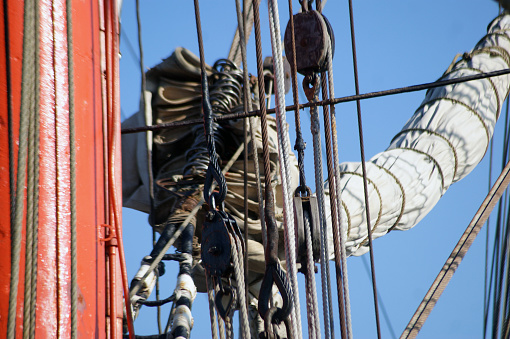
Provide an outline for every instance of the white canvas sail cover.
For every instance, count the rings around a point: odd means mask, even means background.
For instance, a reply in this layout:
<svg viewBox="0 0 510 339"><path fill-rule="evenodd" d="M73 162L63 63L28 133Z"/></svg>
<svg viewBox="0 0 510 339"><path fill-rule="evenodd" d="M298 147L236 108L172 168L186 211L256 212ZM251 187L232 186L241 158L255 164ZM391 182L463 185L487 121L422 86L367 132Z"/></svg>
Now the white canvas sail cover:
<svg viewBox="0 0 510 339"><path fill-rule="evenodd" d="M496 77L430 89L423 102L403 128L392 140L387 150L376 155L366 163L373 238L377 238L393 230L407 230L415 226L435 205L451 184L465 177L482 159L487 149L502 105L508 93L510 75ZM449 68L440 79L449 79L510 68L510 15L502 15L491 23L487 34L470 53L465 53L462 58ZM361 255L367 251L367 231L361 167L360 163L347 162L341 164L342 227L347 236L346 248L348 255ZM144 134L124 134L123 139L123 190L125 206L148 212L149 208L148 181ZM234 171L226 177L229 184L228 208L243 229L242 200L243 188L236 176L243 168L234 164ZM250 257L250 267L263 270L264 260L260 235L260 224L253 214L249 221L249 232L253 235ZM251 212L258 213L255 180L251 177L249 199ZM123 128L144 125L143 111L123 123ZM292 167L293 185L297 185L297 166ZM281 196L277 194L277 214L281 213ZM331 230L329 234L331 255L334 257ZM256 140L260 143L261 137L257 130ZM240 129L232 122L232 130ZM275 128L270 128L271 133L276 133ZM324 200L329 205L329 197ZM292 163L297 164L293 156ZM151 93L156 93L155 87Z"/></svg>
<svg viewBox="0 0 510 339"><path fill-rule="evenodd" d="M391 230L407 230L415 226L435 205L451 184L460 180L470 173L483 157L489 145L500 110L509 90L510 75L490 78L430 89L416 112L391 142L387 150L374 156L366 164L368 183L371 225L374 239L382 236ZM510 15L504 15L495 19L489 26L488 33L470 53L465 53L439 80L449 79L506 69L510 67ZM346 245L348 254L360 255L368 251L366 217L365 211L361 163L341 163L342 213L342 224L347 237Z"/></svg>

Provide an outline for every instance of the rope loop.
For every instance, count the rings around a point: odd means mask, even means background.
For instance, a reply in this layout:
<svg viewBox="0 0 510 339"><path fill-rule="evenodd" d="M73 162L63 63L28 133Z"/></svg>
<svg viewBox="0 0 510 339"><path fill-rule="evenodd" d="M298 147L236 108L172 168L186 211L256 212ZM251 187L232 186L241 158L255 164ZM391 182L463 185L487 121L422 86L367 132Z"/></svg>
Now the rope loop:
<svg viewBox="0 0 510 339"><path fill-rule="evenodd" d="M275 312L271 317L271 323L278 324L285 320L290 314L292 310L292 296L285 272L281 268L280 264L278 262L266 266L266 271L260 289L258 307L259 313L265 320L270 312L269 303L272 293L273 282L276 285L283 299L283 304L281 308L277 307ZM265 325L268 326L267 320Z"/></svg>
<svg viewBox="0 0 510 339"><path fill-rule="evenodd" d="M306 12L312 8L313 0L307 0L306 2L302 0L299 0L299 2L302 8L302 12Z"/></svg>

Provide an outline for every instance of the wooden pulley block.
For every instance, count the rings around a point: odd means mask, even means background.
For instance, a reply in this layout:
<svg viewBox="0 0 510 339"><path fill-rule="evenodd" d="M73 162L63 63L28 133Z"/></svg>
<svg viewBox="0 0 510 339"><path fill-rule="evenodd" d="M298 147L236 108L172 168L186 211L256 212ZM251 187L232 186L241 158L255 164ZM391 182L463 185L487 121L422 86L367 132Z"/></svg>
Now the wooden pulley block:
<svg viewBox="0 0 510 339"><path fill-rule="evenodd" d="M231 246L230 237L227 229L227 225L230 221L227 215L219 211L210 211L206 216L202 231L201 256L203 266L209 273L211 275L220 277L227 273L230 267L231 259Z"/></svg>
<svg viewBox="0 0 510 339"><path fill-rule="evenodd" d="M307 253L306 244L306 237L305 228L307 228L308 232L311 232L312 244L313 261L318 263L320 256L320 222L317 198L315 195L310 195L305 197L297 196L294 197L294 207L297 232L296 239L296 261L304 265L306 262Z"/></svg>
<svg viewBox="0 0 510 339"><path fill-rule="evenodd" d="M294 20L295 45L296 51L296 66L297 70L300 74L307 75L314 73L325 71L327 58L327 41L331 39L332 53L335 47L333 30L328 20L319 12L313 10L307 12L299 13L293 16ZM291 36L290 21L286 29L284 39L285 51L291 66L293 66L293 54Z"/></svg>

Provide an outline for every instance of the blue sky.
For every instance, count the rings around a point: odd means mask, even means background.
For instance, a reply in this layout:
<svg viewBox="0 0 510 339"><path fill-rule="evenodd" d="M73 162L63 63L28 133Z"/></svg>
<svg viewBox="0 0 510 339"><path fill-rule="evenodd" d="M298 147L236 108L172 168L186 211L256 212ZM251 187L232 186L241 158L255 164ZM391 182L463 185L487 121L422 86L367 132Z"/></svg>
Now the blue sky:
<svg viewBox="0 0 510 339"><path fill-rule="evenodd" d="M498 13L497 3L487 0L455 1L451 0L411 1L387 1L365 0L354 2L354 18L356 33L360 89L362 93L434 81L446 70L456 54L471 50L479 39L485 34L487 25ZM414 229L404 232L395 231L375 241L374 248L377 283L394 332L399 336L462 233L486 195L488 187L488 156L468 177L451 187L432 212ZM419 338L480 338L482 334L485 234L484 228L456 273L421 332ZM143 38L146 67L154 66L179 46L186 47L198 55L198 48L192 1L141 1ZM422 101L424 91L362 101L365 153L368 159L388 146L391 139L402 127ZM124 0L122 12L121 63L121 102L123 119L138 110L140 79L135 9L134 1ZM236 26L235 1L200 1L206 61L211 65L216 60L227 56ZM354 86L349 25L348 1L329 0L323 12L332 24L336 39L336 50L334 62L336 97L354 94ZM359 338L375 338L376 334L371 286L362 257L348 258L354 337ZM124 232L129 278L134 275L142 258L150 252L152 233L144 214L124 208ZM355 103L337 105L340 161L358 161L360 157ZM211 337L206 295L199 295L193 307L195 322L192 338ZM145 309L135 324L137 334L156 334L155 312ZM308 116L302 113L303 132L308 138L307 165L308 184L313 184L312 151ZM266 0L262 4L263 56L271 55ZM175 288L175 274L169 265L162 281L161 295L166 298ZM249 48L249 72L256 73L254 42L251 38ZM287 2L279 0L281 25L286 25L288 18ZM393 338L386 321L381 317L383 338ZM501 141L501 122L496 129L496 143ZM336 336L340 337L337 317L335 317ZM497 159L494 173L497 178L500 163ZM288 117L293 131L293 115L289 113ZM495 151L496 160L502 150L498 146ZM292 4L296 10L300 5L295 0ZM300 102L307 101L301 91ZM292 103L292 96L287 96L287 103ZM302 307L304 328L306 318Z"/></svg>

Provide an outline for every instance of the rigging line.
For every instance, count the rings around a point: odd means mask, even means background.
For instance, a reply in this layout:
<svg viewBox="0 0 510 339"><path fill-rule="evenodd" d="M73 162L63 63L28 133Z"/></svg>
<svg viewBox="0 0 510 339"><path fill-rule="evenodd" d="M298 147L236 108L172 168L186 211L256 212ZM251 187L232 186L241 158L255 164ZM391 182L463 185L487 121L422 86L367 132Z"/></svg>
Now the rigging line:
<svg viewBox="0 0 510 339"><path fill-rule="evenodd" d="M391 323L391 320L389 315L383 302L383 300L382 296L378 290L378 296L382 313L387 326L390 332L391 336L391 337L396 339L397 337L396 333ZM366 272L369 279L371 279L371 276L369 264L368 264L366 256L361 256L362 262Z"/></svg>
<svg viewBox="0 0 510 339"><path fill-rule="evenodd" d="M36 273L37 263L38 201L38 186L39 160L38 156L39 142L39 83L40 79L39 74L39 32L36 28L35 33L34 63L35 67L33 90L34 101L31 102L30 113L28 154L27 179L26 215L25 272L23 330L23 338L31 338L35 336L35 317L36 313L37 283ZM34 26L39 28L39 8L36 3L35 21Z"/></svg>
<svg viewBox="0 0 510 339"><path fill-rule="evenodd" d="M288 0L289 14L289 22L291 33L291 40L292 58L291 67L292 89L294 109L296 138L294 149L298 152L298 162L301 194L306 191L306 179L304 165L304 153L306 145L302 137L299 98L299 88L297 80L297 71L296 52L295 35L294 18L292 4L292 0ZM306 243L308 252L307 257L307 273L305 277L306 282L309 287L307 297L310 297L310 302L312 310L307 313L310 331L317 330L312 335L320 338L320 329L319 308L317 298L316 283L313 270L315 266L313 259L310 228L305 225Z"/></svg>
<svg viewBox="0 0 510 339"><path fill-rule="evenodd" d="M235 63L237 66L239 63L242 59L242 40L246 41L244 42L245 46L249 39L253 25L253 5L251 1L247 0L246 1L243 12L243 20L244 22L241 26L238 21L238 26L235 33L228 56L228 59ZM241 60L239 60L240 56L239 54L241 51ZM243 31L244 35L239 32Z"/></svg>
<svg viewBox="0 0 510 339"><path fill-rule="evenodd" d="M325 332L326 339L334 338L334 327L330 281L329 266L329 257L328 240L325 233L327 229L324 202L324 194L321 145L320 126L320 120L317 107L310 108L311 129L313 137L313 141L316 193L317 191L321 234L320 233L321 247L320 255L321 273L321 277L323 300L323 308ZM318 100L319 85L315 85L316 87L313 100Z"/></svg>
<svg viewBox="0 0 510 339"><path fill-rule="evenodd" d="M481 228L499 200L510 182L510 162L508 162L475 215L444 265L407 326L400 338L415 338L440 296L471 245L478 234Z"/></svg>
<svg viewBox="0 0 510 339"><path fill-rule="evenodd" d="M494 295L492 315L492 334L494 338L498 332L499 324L499 317L501 310L501 295L502 273L499 268L502 266L505 259L504 252L506 245L504 241L505 238L503 234L503 218L504 210L503 212L504 205L500 203L498 207L498 211L496 223L496 229L495 231L496 235L494 241L492 266L491 269L491 278L489 288L494 287ZM506 160L506 151L508 144L508 131L509 117L506 113L505 120L505 130L503 160L502 158L504 164ZM491 292L489 289L489 296Z"/></svg>
<svg viewBox="0 0 510 339"><path fill-rule="evenodd" d="M130 297L134 297L141 287L142 287L143 283L159 264L165 254L174 243L195 216L205 202L203 196L201 199L189 214L187 218L183 221L179 227L174 233L173 235L155 258L153 258L153 261L142 278L136 282L136 283L131 289L130 293ZM238 158L244 149L244 144L240 144L239 148L236 151L231 158L222 171L223 174L227 173ZM213 182L211 189L214 190L216 184Z"/></svg>
<svg viewBox="0 0 510 339"><path fill-rule="evenodd" d="M504 217L505 223L504 238L504 260L501 266L501 277L505 276L503 284L504 284L503 293L503 305L502 307L503 311L501 315L501 321L502 325L501 330L501 337L507 338L509 336L503 336L508 330L509 323L508 322L508 313L509 279L509 268L510 262L508 257L508 253L509 243L508 245L509 238L510 216L508 212L508 190L505 193L505 204L504 202L505 209L504 213L506 216Z"/></svg>
<svg viewBox="0 0 510 339"><path fill-rule="evenodd" d="M148 108L146 94L146 78L144 62L144 55L142 35L142 25L140 11L140 0L135 1L137 25L137 33L139 52L139 59L138 57L140 71L141 83L141 96L142 100L141 107L144 113L145 122L145 126L152 125L152 112ZM153 136L152 131L146 131L146 138L147 164L149 190L150 210L150 214L152 217L155 213L154 206L154 184L153 161ZM158 333L162 335L161 312L161 307L157 306L157 317ZM159 273L156 276L156 300L159 300L159 296L160 292L159 287ZM154 247L156 243L156 231L154 227L152 229L152 246ZM132 47L127 36L128 45L131 49Z"/></svg>
<svg viewBox="0 0 510 339"><path fill-rule="evenodd" d="M471 75L458 78L437 81L429 83L373 92L369 92L364 94L359 94L336 98L323 101L311 102L299 104L301 109L317 106L323 106L368 99L391 95L414 92L454 84L483 79L510 74L510 68L496 71ZM204 123L200 118L177 122L147 126L128 128L122 129L121 133L125 134L143 132L147 130L154 131L169 128L193 125ZM214 121L218 122L221 121L237 119L249 116L261 116L261 110L256 110L246 113L235 113L214 117ZM285 107L285 111L290 111L295 109L295 105L290 105ZM275 113L276 109L266 109L267 114Z"/></svg>
<svg viewBox="0 0 510 339"><path fill-rule="evenodd" d="M505 272L504 268L505 262L508 266L508 256L507 252L508 244L508 207L507 203L508 195L508 190L505 193L505 203L499 205L497 224L498 223L497 231L499 231L497 248L500 249L497 253L497 261L495 283L494 304L493 319L493 327L492 332L493 336L497 335L500 322L499 319L499 315L501 314L501 320L505 320L505 310L508 306L507 299L503 299L503 307L500 306L502 297L501 292L504 283L506 291L505 295L508 295L508 278L503 281ZM509 127L508 103L505 118L505 133L503 145L503 163L506 162L508 154ZM505 322L501 328L501 332L507 326ZM503 229L503 220L506 220L506 227ZM502 307L503 309L503 313L500 312Z"/></svg>
<svg viewBox="0 0 510 339"><path fill-rule="evenodd" d="M488 217L486 225L486 231L485 254L485 263L484 268L485 266L484 272L485 270L484 279L484 304L483 325L484 323L483 330L483 338L486 339L487 330L487 326L489 303L490 294L488 294L488 268L489 248L490 226L490 217ZM488 186L488 191L490 190L492 179L493 152L494 141L491 138L490 151L489 165ZM507 102L507 108L508 106L508 100Z"/></svg>
<svg viewBox="0 0 510 339"><path fill-rule="evenodd" d="M261 35L259 5L261 0L253 0L254 23L256 46L257 73L258 79L259 98L262 139L265 189L264 212L266 223L267 240L264 249L266 266L262 285L269 288L259 293L258 313L266 319L269 311L268 306L268 302L271 298L273 285L277 279L279 289L284 301L282 307L278 311L281 317L287 318L292 311L293 301L293 297L285 275L282 271L278 256L278 231L274 213L274 194L271 179L271 172L269 154L266 107L264 98L265 92L262 57ZM271 325L266 322L265 327Z"/></svg>
<svg viewBox="0 0 510 339"><path fill-rule="evenodd" d="M339 310L340 326L342 334L342 338L349 338L352 336L347 334L347 329L346 310L343 281L342 276L342 269L340 249L340 238L339 223L340 221L338 212L336 185L329 185L330 189L330 202L332 226L333 240L335 259L334 257L337 287L337 294ZM333 163L332 146L331 125L329 111L329 106L323 106L323 115L325 130L325 142L327 163L328 179L328 183L336 184L335 172ZM328 84L326 72L321 72L321 82L322 96L323 100L328 98ZM328 53L331 53L331 43L328 41ZM319 6L321 2L317 1L317 6Z"/></svg>
<svg viewBox="0 0 510 339"><path fill-rule="evenodd" d="M127 49L133 60L138 66L140 63L140 59L138 55L136 53L132 43L127 33L124 28L124 25L121 25L121 40L122 42L122 37L124 37L126 43Z"/></svg>
<svg viewBox="0 0 510 339"><path fill-rule="evenodd" d="M358 121L358 125L360 144L361 162L363 174L363 182L365 205L366 218L367 222L368 242L371 267L372 283L374 302L375 313L377 329L377 335L379 339L381 338L378 302L376 280L374 263L374 259L372 239L372 231L370 221L369 201L368 192L367 176L365 160L361 111L360 100L356 100ZM356 94L357 96L359 93L359 83L357 65L354 24L352 0L348 0L349 4L350 27L351 33L352 52Z"/></svg>
<svg viewBox="0 0 510 339"><path fill-rule="evenodd" d="M14 205L10 208L14 210L13 222L11 224L11 270L8 313L7 330L7 338L14 338L16 334L16 319L20 256L23 224L24 198L24 185L26 177L27 153L28 142L27 137L31 104L34 102L33 97L35 81L34 77L36 71L35 66L36 53L35 49L36 29L35 25L36 5L35 1L26 2L24 8L23 41L22 72L22 81L20 115L19 132L19 143L17 165L16 195ZM15 135L11 135L11 140Z"/></svg>
<svg viewBox="0 0 510 339"><path fill-rule="evenodd" d="M75 99L74 66L74 46L73 31L72 8L72 0L66 0L66 7L67 36L68 82L69 125L70 159L70 191L71 247L71 338L77 338L78 334L78 282L77 259L77 219L76 192L77 188L76 181L76 140L75 117Z"/></svg>
<svg viewBox="0 0 510 339"><path fill-rule="evenodd" d="M107 172L108 206L110 211L111 221L114 226L117 244L122 285L123 297L126 308L126 313L127 325L130 338L135 337L131 304L129 298L129 290L125 256L123 242L120 210L116 172L116 153L120 148L120 119L119 90L118 61L119 45L119 18L115 1L109 1L104 4L105 8L106 36L105 43L107 55L106 56L107 76L106 81L107 105L107 129L105 132L107 135L107 148L106 152L107 164ZM114 297L114 291L111 291L112 302L111 309L114 311L116 307ZM110 326L112 333L114 336L116 332L116 326ZM110 313L115 316L115 312ZM115 248L112 248L112 253Z"/></svg>
<svg viewBox="0 0 510 339"><path fill-rule="evenodd" d="M249 92L249 79L247 59L246 44L245 38L248 33L244 20L245 18L242 14L240 0L235 0L236 10L238 25L238 32L243 32L243 34L239 34L241 54L243 73L243 108L245 113L251 110L252 108L251 98ZM244 275L245 282L248 281L248 245L248 216L249 212L248 199L248 133L248 121L245 117L243 124L243 137L246 151L244 152L243 167L244 171L243 175L244 195L244 238L246 250L244 264L245 268ZM247 309L249 306L249 297L248 284L246 282L245 286L245 299L247 303Z"/></svg>
<svg viewBox="0 0 510 339"><path fill-rule="evenodd" d="M336 118L336 109L335 105L330 105L331 121L333 153L333 160L335 175L335 183L337 195L338 212L339 228L340 252L341 256L342 274L346 311L347 333L352 338L352 324L351 317L350 296L348 278L347 257L346 252L345 237L347 236L347 232L343 226L342 203L341 195L342 191L340 183L340 167ZM330 41L330 52L327 56L328 70L328 77L330 93L329 97L334 98L334 84L331 45ZM322 4L325 5L325 0Z"/></svg>
<svg viewBox="0 0 510 339"><path fill-rule="evenodd" d="M293 293L294 306L291 321L293 333L293 337L297 339L301 338L302 334L300 305L298 289L296 261L294 216L291 201L292 194L289 179L290 173L288 137L288 131L286 127L285 92L284 67L283 67L281 39L278 5L277 0L269 0L268 4L274 70L275 74L275 102L277 125L277 131L279 142L280 172L282 179L282 185L284 208L284 229L285 251L286 255L288 272L290 275L291 289Z"/></svg>

